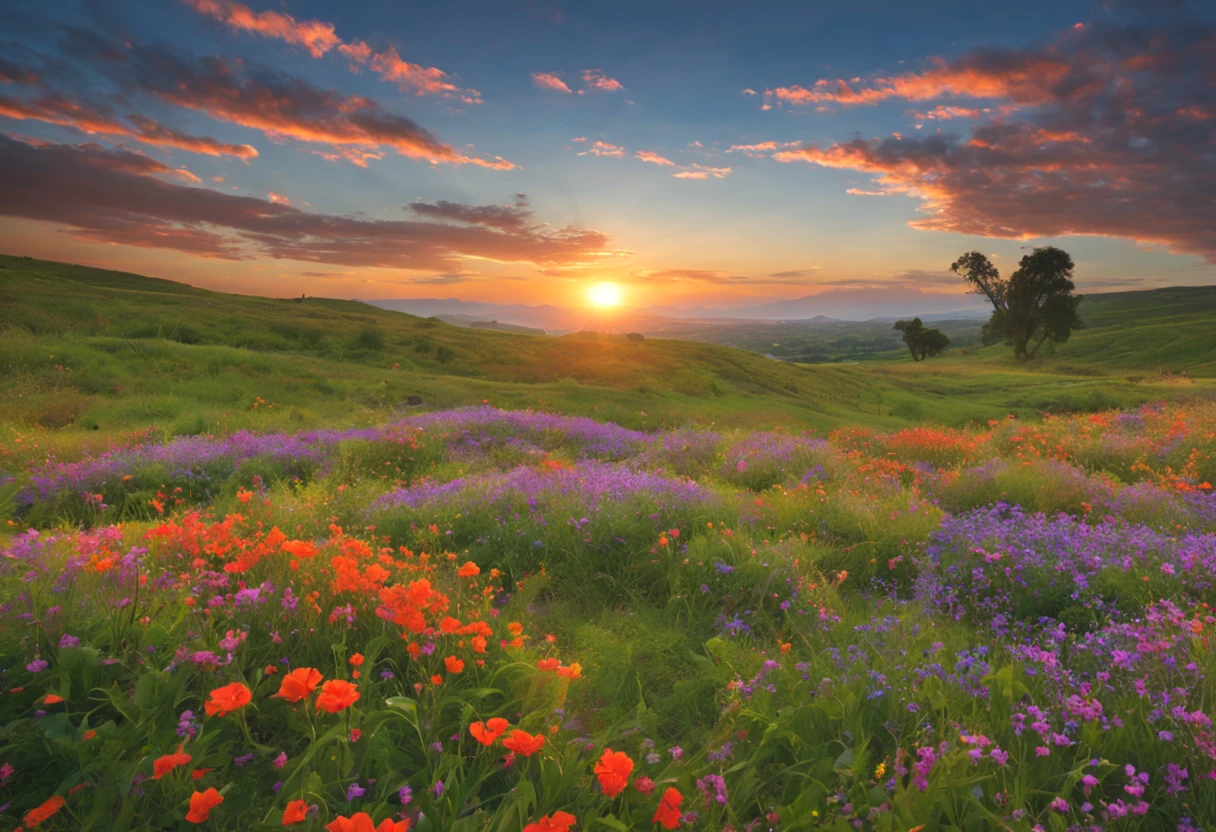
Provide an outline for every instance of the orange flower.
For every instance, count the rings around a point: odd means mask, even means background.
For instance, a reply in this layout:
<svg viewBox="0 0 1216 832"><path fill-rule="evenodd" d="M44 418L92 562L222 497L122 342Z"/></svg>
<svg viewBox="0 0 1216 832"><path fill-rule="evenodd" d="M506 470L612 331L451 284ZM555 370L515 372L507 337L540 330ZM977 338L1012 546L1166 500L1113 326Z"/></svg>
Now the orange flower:
<svg viewBox="0 0 1216 832"><path fill-rule="evenodd" d="M522 832L568 832L569 828L577 822L575 816L559 810L552 815L541 817L538 822L526 825Z"/></svg>
<svg viewBox="0 0 1216 832"><path fill-rule="evenodd" d="M485 653L487 645L487 639L480 635L476 635L471 638L470 643L473 650L477 653Z"/></svg>
<svg viewBox="0 0 1216 832"><path fill-rule="evenodd" d="M484 723L479 721L470 725L470 734L480 743L485 746L491 746L505 731L510 726L506 719L499 717L495 717Z"/></svg>
<svg viewBox="0 0 1216 832"><path fill-rule="evenodd" d="M678 807L682 803L683 797L677 789L670 787L665 790L651 822L659 823L667 830L675 830L680 821L681 815Z"/></svg>
<svg viewBox="0 0 1216 832"><path fill-rule="evenodd" d="M610 748L606 748L602 757L596 764L594 770L605 795L611 798L617 796L628 786L629 778L634 766L632 759L623 752L613 752Z"/></svg>
<svg viewBox="0 0 1216 832"><path fill-rule="evenodd" d="M460 577L473 577L479 575L481 570L475 563L468 561L458 569L457 575Z"/></svg>
<svg viewBox="0 0 1216 832"><path fill-rule="evenodd" d="M538 661L536 666L540 671L551 672L556 671L561 665L560 659L555 658L546 658Z"/></svg>
<svg viewBox="0 0 1216 832"><path fill-rule="evenodd" d="M508 630L511 635L518 636L523 632L523 625L518 622L510 622L508 625Z"/></svg>
<svg viewBox="0 0 1216 832"><path fill-rule="evenodd" d="M572 679L578 678L581 675L582 665L576 662L568 666L559 668L556 673L561 677Z"/></svg>
<svg viewBox="0 0 1216 832"><path fill-rule="evenodd" d="M357 686L352 683L341 680L329 680L322 685L321 692L317 698L316 706L318 710L323 710L332 714L337 713L354 704L360 697Z"/></svg>
<svg viewBox="0 0 1216 832"><path fill-rule="evenodd" d="M199 824L208 820L211 811L216 807L224 802L224 799L213 786L203 792L194 791L189 802L190 809L186 816L186 820L195 824Z"/></svg>
<svg viewBox="0 0 1216 832"><path fill-rule="evenodd" d="M522 756L528 757L540 750L545 742L543 735L532 735L522 730L517 729L511 732L510 738L502 742L504 747Z"/></svg>
<svg viewBox="0 0 1216 832"><path fill-rule="evenodd" d="M339 816L325 827L330 832L408 832L410 823L408 819L394 822L391 818L383 820L379 826L375 826L371 817L367 813L360 812L348 818Z"/></svg>
<svg viewBox="0 0 1216 832"><path fill-rule="evenodd" d="M29 811L24 817L24 822L26 826L34 827L56 814L66 803L65 799L59 795L54 795L39 806Z"/></svg>
<svg viewBox="0 0 1216 832"><path fill-rule="evenodd" d="M51 705L61 703L65 701L62 697L56 694L47 693L43 699L43 705Z"/></svg>
<svg viewBox="0 0 1216 832"><path fill-rule="evenodd" d="M264 669L264 675L269 676L278 674L278 667L274 665L267 665Z"/></svg>
<svg viewBox="0 0 1216 832"><path fill-rule="evenodd" d="M360 653L355 653L348 660L351 665L357 667L364 665L365 657Z"/></svg>
<svg viewBox="0 0 1216 832"><path fill-rule="evenodd" d="M160 779L174 769L179 766L188 764L192 759L190 755L183 753L183 746L179 745L178 752L164 755L154 761L154 772L153 779Z"/></svg>
<svg viewBox="0 0 1216 832"><path fill-rule="evenodd" d="M211 691L209 700L205 704L205 712L207 716L218 715L222 717L231 712L241 709L252 701L252 692L245 686L237 681L226 686Z"/></svg>
<svg viewBox="0 0 1216 832"><path fill-rule="evenodd" d="M304 800L293 800L288 803L283 815L281 825L285 826L297 823L302 822L307 818L308 810L308 803Z"/></svg>
<svg viewBox="0 0 1216 832"><path fill-rule="evenodd" d="M82 741L89 741L95 738L97 734L95 730L91 729L85 732L82 736Z"/></svg>
<svg viewBox="0 0 1216 832"><path fill-rule="evenodd" d="M453 655L445 658L444 660L446 668L449 673L459 673L463 671L465 664L462 660Z"/></svg>
<svg viewBox="0 0 1216 832"><path fill-rule="evenodd" d="M444 682L442 676L435 674L437 675L432 675L431 680L432 684L436 685L440 685Z"/></svg>
<svg viewBox="0 0 1216 832"><path fill-rule="evenodd" d="M197 781L203 779L208 773L214 770L213 768L202 768L200 769L195 769L191 774L192 780Z"/></svg>
<svg viewBox="0 0 1216 832"><path fill-rule="evenodd" d="M279 690L276 696L294 704L308 697L322 680L323 676L319 671L313 668L305 667L295 669L283 677Z"/></svg>

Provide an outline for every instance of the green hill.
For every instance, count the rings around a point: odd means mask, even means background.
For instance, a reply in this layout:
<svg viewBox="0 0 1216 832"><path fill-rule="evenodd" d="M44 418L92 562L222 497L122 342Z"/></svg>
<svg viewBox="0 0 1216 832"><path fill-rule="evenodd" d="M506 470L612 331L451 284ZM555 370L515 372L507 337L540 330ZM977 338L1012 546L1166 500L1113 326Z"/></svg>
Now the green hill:
<svg viewBox="0 0 1216 832"><path fill-rule="evenodd" d="M954 425L1000 417L1132 405L1156 399L1205 395L1216 388L1210 324L1216 289L1178 289L1093 297L1082 307L1090 327L1044 360L1015 366L1004 347L954 350L942 358L914 365L902 356L856 364L798 365L715 344L580 333L554 338L456 326L351 301L314 298L277 299L216 293L163 279L0 255L0 422L13 429L136 430L152 426L171 434L377 422L406 410L488 402L501 407L554 409L649 428L696 422L723 426L894 427L924 420Z"/></svg>

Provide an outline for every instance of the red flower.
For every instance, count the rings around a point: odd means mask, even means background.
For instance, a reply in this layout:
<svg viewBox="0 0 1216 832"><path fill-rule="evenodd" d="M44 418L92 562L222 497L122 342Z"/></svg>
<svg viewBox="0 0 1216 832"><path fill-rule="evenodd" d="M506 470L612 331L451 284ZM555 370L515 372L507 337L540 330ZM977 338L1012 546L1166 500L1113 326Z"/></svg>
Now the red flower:
<svg viewBox="0 0 1216 832"><path fill-rule="evenodd" d="M523 832L568 832L569 828L576 823L576 817L564 811L558 811L549 816L543 816L535 823L528 824L524 827Z"/></svg>
<svg viewBox="0 0 1216 832"><path fill-rule="evenodd" d="M468 561L458 569L457 575L460 577L473 577L480 574L480 568L474 562Z"/></svg>
<svg viewBox="0 0 1216 832"><path fill-rule="evenodd" d="M391 818L383 820L379 826L375 826L371 817L367 813L360 812L348 818L339 816L325 827L330 832L408 832L410 823L408 819L394 822Z"/></svg>
<svg viewBox="0 0 1216 832"><path fill-rule="evenodd" d="M445 665L448 672L453 674L462 672L466 664L460 659L453 655L454 656L449 656L444 659Z"/></svg>
<svg viewBox="0 0 1216 832"><path fill-rule="evenodd" d="M189 800L190 809L186 816L186 820L195 824L199 824L208 820L211 810L223 803L224 799L215 788L210 788L203 792L194 792Z"/></svg>
<svg viewBox="0 0 1216 832"><path fill-rule="evenodd" d="M307 817L309 807L305 800L295 800L288 803L283 815L281 825L285 826L305 821Z"/></svg>
<svg viewBox="0 0 1216 832"><path fill-rule="evenodd" d="M182 753L182 746L179 745L178 753L165 754L154 761L154 772L153 779L160 779L177 767L183 765L190 763L192 758L189 754Z"/></svg>
<svg viewBox="0 0 1216 832"><path fill-rule="evenodd" d="M308 697L322 680L323 676L317 669L308 667L302 667L294 670L283 677L277 697L282 698L291 703L296 703Z"/></svg>
<svg viewBox="0 0 1216 832"><path fill-rule="evenodd" d="M27 812L24 818L25 825L32 827L39 825L42 821L46 820L57 813L66 803L65 799L59 795L54 795L39 806Z"/></svg>
<svg viewBox="0 0 1216 832"><path fill-rule="evenodd" d="M316 708L332 714L337 713L352 705L360 698L360 694L355 684L341 680L329 680L322 685L321 692L317 697Z"/></svg>
<svg viewBox="0 0 1216 832"><path fill-rule="evenodd" d="M485 746L490 746L504 733L509 726L508 720L496 716L484 723L480 721L471 724L469 730L474 739Z"/></svg>
<svg viewBox="0 0 1216 832"><path fill-rule="evenodd" d="M665 791L651 822L661 823L664 829L673 830L678 826L681 814L678 807L682 803L683 797L677 789L668 787Z"/></svg>
<svg viewBox="0 0 1216 832"><path fill-rule="evenodd" d="M635 789L644 795L648 796L653 793L655 785L651 778L644 776L640 776L634 780L633 785Z"/></svg>
<svg viewBox="0 0 1216 832"><path fill-rule="evenodd" d="M362 653L355 653L348 660L351 665L356 667L360 666L364 664L365 658Z"/></svg>
<svg viewBox="0 0 1216 832"><path fill-rule="evenodd" d="M532 735L525 731L517 729L512 732L509 739L503 741L503 746L519 755L528 757L540 750L545 742L543 735Z"/></svg>
<svg viewBox="0 0 1216 832"><path fill-rule="evenodd" d="M606 748L602 757L596 764L594 770L605 795L611 798L616 797L628 786L629 780L634 764L631 758L623 752L613 752L610 748Z"/></svg>
<svg viewBox="0 0 1216 832"><path fill-rule="evenodd" d="M538 661L536 666L540 670L546 672L552 672L556 671L560 668L561 664L560 660L556 658L546 658Z"/></svg>
<svg viewBox="0 0 1216 832"><path fill-rule="evenodd" d="M209 700L205 704L205 712L207 716L217 715L221 717L247 706L252 700L252 692L245 686L237 681L226 686L211 691Z"/></svg>

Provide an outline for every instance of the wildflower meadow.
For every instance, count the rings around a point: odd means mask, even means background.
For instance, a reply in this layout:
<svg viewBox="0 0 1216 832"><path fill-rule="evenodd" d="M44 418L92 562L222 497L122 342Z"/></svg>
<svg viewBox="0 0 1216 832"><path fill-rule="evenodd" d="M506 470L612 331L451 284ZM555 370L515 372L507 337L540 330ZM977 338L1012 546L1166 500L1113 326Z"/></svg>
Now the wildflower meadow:
<svg viewBox="0 0 1216 832"><path fill-rule="evenodd" d="M1216 407L1165 403L1128 411L884 433L856 428L818 434L685 428L649 433L581 417L480 407L415 415L373 428L170 438L132 433L90 453L36 435L13 436L0 459L0 706L0 830L326 829L332 832L564 832L568 830L1069 830L1216 830Z"/></svg>

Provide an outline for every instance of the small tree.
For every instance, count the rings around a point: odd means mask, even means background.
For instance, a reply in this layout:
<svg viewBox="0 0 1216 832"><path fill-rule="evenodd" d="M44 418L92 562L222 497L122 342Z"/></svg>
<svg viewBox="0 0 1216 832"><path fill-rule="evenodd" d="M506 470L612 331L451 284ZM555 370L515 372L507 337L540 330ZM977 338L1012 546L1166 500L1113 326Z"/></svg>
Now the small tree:
<svg viewBox="0 0 1216 832"><path fill-rule="evenodd" d="M907 345L914 360L918 362L928 357L938 355L949 345L949 337L936 328L925 328L920 318L916 317L910 320L902 320L895 323L893 329L903 332L903 341Z"/></svg>
<svg viewBox="0 0 1216 832"><path fill-rule="evenodd" d="M969 252L953 263L950 268L972 286L971 293L986 295L993 307L992 317L984 326L983 339L985 344L1004 342L1013 346L1016 359L1023 361L1032 358L1047 339L1060 344L1067 341L1073 330L1083 326L1077 309L1083 297L1074 294L1075 286L1072 280L1074 265L1072 258L1062 250L1051 246L1037 249L1022 258L1017 269L1007 279L1001 278L998 269L980 252Z"/></svg>

